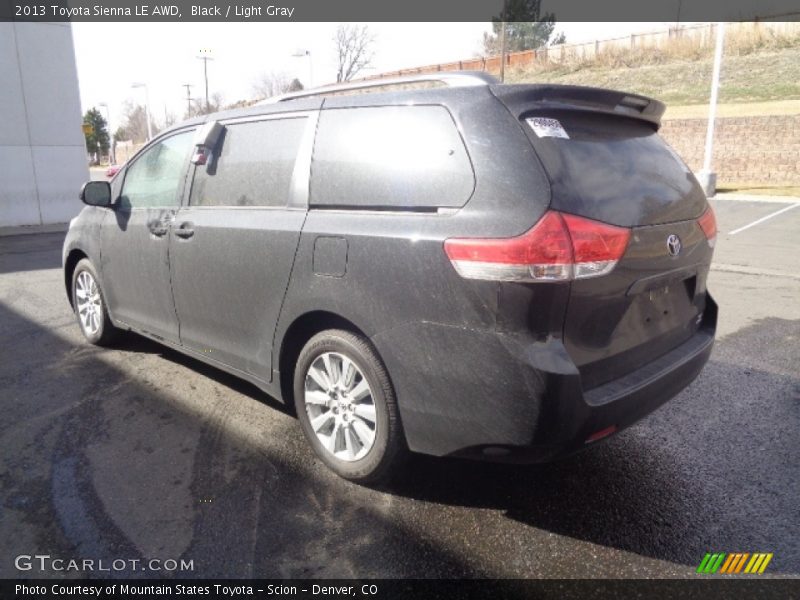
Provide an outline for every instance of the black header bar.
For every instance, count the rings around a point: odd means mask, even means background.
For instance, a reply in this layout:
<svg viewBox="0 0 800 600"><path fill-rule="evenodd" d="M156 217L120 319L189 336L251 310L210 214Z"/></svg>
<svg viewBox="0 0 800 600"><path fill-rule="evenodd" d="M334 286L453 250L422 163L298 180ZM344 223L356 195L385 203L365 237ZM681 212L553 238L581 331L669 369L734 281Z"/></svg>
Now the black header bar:
<svg viewBox="0 0 800 600"><path fill-rule="evenodd" d="M187 600L217 598L240 598L258 600L412 600L418 599L477 600L523 600L552 599L565 600L591 598L595 600L630 598L669 600L711 600L737 598L751 598L760 600L797 598L800 591L800 580L757 577L727 578L697 575L697 578L678 580L327 580L163 580L126 579L88 580L73 579L23 580L0 580L0 599L62 599L101 598L111 600L158 598L164 600L173 598Z"/></svg>
<svg viewBox="0 0 800 600"><path fill-rule="evenodd" d="M503 0L414 0L390 1L364 0L181 0L148 0L136 3L120 0L0 0L0 21L169 22L316 22L486 22L499 17L503 8ZM594 21L601 22L648 21L653 22L733 21L770 20L793 21L800 19L800 8L794 0L542 0L541 15L552 13L558 22Z"/></svg>

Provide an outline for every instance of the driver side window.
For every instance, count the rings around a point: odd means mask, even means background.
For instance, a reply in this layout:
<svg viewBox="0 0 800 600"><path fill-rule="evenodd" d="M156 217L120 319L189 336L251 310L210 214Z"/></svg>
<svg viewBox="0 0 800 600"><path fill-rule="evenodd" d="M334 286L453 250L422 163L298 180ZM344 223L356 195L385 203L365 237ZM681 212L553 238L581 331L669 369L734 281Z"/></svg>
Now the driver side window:
<svg viewBox="0 0 800 600"><path fill-rule="evenodd" d="M192 146L194 131L190 130L165 138L148 149L127 169L118 206L122 209L160 207L174 207L180 204L179 194L186 166Z"/></svg>

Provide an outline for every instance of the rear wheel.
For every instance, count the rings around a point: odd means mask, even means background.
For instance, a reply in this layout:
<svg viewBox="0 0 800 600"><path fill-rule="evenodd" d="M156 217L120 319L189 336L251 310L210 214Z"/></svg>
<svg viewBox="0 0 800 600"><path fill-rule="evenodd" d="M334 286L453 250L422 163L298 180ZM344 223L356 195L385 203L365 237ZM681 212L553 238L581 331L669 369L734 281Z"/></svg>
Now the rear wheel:
<svg viewBox="0 0 800 600"><path fill-rule="evenodd" d="M75 313L84 337L92 344L105 345L111 342L119 331L113 326L108 315L98 277L91 262L87 259L83 259L76 265L72 279L72 296Z"/></svg>
<svg viewBox="0 0 800 600"><path fill-rule="evenodd" d="M305 435L321 460L339 475L347 479L363 483L373 483L382 479L405 457L406 450L394 394L387 371L376 352L365 338L343 330L329 330L316 335L308 342L299 355L294 375L294 394L297 413Z"/></svg>

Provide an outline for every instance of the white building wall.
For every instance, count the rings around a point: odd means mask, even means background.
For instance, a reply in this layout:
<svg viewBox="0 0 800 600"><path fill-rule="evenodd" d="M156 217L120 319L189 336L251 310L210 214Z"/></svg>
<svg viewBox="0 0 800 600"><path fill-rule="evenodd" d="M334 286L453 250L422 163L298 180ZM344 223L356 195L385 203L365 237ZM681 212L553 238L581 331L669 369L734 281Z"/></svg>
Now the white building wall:
<svg viewBox="0 0 800 600"><path fill-rule="evenodd" d="M0 148L0 227L48 225L67 222L79 212L82 206L78 196L79 188L89 177L83 132L78 83L70 23L0 23Z"/></svg>

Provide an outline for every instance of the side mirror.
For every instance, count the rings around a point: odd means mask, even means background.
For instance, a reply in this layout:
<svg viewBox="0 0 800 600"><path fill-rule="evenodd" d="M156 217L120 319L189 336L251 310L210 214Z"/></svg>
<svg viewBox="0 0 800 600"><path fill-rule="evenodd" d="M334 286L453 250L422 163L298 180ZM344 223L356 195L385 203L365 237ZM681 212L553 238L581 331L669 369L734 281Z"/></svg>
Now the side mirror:
<svg viewBox="0 0 800 600"><path fill-rule="evenodd" d="M219 122L213 121L206 123L196 131L194 142L195 147L190 163L200 166L206 165L208 169L212 169L213 166L211 158L213 151L223 134L225 129Z"/></svg>
<svg viewBox="0 0 800 600"><path fill-rule="evenodd" d="M83 185L80 194L80 199L86 204L90 206L111 207L111 188L109 182L105 181L89 181Z"/></svg>

